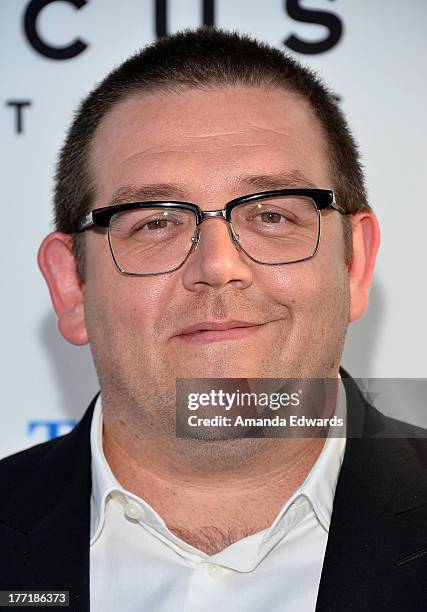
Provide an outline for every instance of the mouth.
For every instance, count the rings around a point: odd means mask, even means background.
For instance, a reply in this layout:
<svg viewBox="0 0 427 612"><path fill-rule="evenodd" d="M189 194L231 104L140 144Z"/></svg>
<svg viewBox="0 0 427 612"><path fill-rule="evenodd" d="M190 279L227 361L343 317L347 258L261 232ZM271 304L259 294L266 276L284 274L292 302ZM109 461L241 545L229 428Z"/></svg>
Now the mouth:
<svg viewBox="0 0 427 612"><path fill-rule="evenodd" d="M198 323L181 330L176 337L180 340L189 343L207 343L223 341L238 340L244 339L259 330L265 323L257 323L234 320L227 320L229 321L205 322Z"/></svg>

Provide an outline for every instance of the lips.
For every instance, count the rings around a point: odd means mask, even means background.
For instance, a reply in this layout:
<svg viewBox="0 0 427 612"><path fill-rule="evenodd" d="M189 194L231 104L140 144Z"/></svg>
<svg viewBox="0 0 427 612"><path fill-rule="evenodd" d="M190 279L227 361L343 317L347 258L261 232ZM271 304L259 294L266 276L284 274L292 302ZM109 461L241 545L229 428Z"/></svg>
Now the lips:
<svg viewBox="0 0 427 612"><path fill-rule="evenodd" d="M222 341L240 340L250 335L258 330L264 324L237 320L226 320L222 321L200 322L185 328L176 336L185 342L196 343L208 343Z"/></svg>
<svg viewBox="0 0 427 612"><path fill-rule="evenodd" d="M204 331L223 331L236 328L241 328L254 327L262 324L243 321L235 320L223 320L225 321L211 322L202 322L194 324L181 330L178 335L184 335L191 334L195 332Z"/></svg>

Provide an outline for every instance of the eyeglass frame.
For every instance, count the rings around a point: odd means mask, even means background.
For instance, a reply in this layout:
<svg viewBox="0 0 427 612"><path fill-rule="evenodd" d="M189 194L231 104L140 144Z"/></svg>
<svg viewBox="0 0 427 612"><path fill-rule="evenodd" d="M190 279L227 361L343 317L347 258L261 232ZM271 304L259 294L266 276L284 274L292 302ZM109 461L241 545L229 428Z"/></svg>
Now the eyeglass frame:
<svg viewBox="0 0 427 612"><path fill-rule="evenodd" d="M89 229L100 227L108 230L108 240L111 254L115 265L120 273L130 276L154 276L171 273L181 268L198 245L200 237L200 231L199 227L205 219L219 217L227 221L231 240L253 261L261 265L288 265L308 260L315 256L319 248L321 231L320 211L330 207L344 215L350 214L337 203L334 191L325 189L303 188L292 188L259 192L235 198L225 204L222 209L210 211L204 211L194 203L170 200L158 200L115 204L95 209L86 214L81 220L76 229L76 233L81 233ZM249 255L241 244L239 238L232 225L231 218L232 210L242 204L272 197L289 196L293 195L307 197L313 200L316 209L318 221L318 232L316 246L313 252L310 256L295 261L270 263L259 261ZM192 244L184 260L175 268L164 272L146 273L140 273L126 272L119 267L111 244L110 229L111 218L117 213L153 207L166 208L172 208L188 210L194 213L196 220L196 231L191 240Z"/></svg>

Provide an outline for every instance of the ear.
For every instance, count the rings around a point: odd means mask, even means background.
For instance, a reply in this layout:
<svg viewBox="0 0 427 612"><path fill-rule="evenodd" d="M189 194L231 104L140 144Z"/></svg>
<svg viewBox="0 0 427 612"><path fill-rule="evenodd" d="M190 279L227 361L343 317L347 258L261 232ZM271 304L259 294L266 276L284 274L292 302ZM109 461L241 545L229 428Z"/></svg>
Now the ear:
<svg viewBox="0 0 427 612"><path fill-rule="evenodd" d="M39 248L38 257L38 264L47 283L54 308L58 318L58 328L63 337L72 344L81 345L89 343L84 316L84 286L77 271L75 258L72 249L72 239L70 235L57 232L53 232L46 237Z"/></svg>
<svg viewBox="0 0 427 612"><path fill-rule="evenodd" d="M380 241L380 234L379 225L375 214L371 211L363 211L350 216L352 225L353 241L353 253L352 258L348 266L348 271L350 295L350 305L349 322L352 322L364 315L368 305L369 290L371 285L376 256Z"/></svg>

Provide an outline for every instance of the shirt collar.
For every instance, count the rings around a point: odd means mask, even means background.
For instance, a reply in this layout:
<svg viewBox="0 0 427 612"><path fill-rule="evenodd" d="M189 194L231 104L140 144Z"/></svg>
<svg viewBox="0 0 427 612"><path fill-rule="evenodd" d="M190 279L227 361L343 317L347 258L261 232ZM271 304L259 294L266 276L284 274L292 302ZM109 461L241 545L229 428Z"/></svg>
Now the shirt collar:
<svg viewBox="0 0 427 612"><path fill-rule="evenodd" d="M263 543L275 541L307 512L306 500L308 501L322 527L328 532L329 528L336 485L343 458L346 443L345 432L340 428L340 437L329 435L319 456L304 482L284 504L270 527L264 531ZM123 488L113 474L104 455L102 439L102 399L100 394L95 405L91 427L92 477L91 516L91 545L96 541L102 530L105 518L105 507L109 495L116 495L123 505L128 500L134 500L144 507L144 522L154 529L158 529L164 534L168 531L164 522L149 504ZM346 399L345 390L340 375L335 415L346 421ZM293 512L288 512L293 505Z"/></svg>
<svg viewBox="0 0 427 612"><path fill-rule="evenodd" d="M91 443L92 463L91 467L92 475L92 487L90 521L91 525L90 538L90 545L93 545L101 533L105 519L105 510L108 499L113 496L121 505L125 514L137 508L143 512L143 519L145 525L160 532L164 535L170 533L163 520L149 504L134 494L124 489L113 473L104 454L102 434L103 430L102 399L101 394L97 398L92 419L90 439ZM174 535L173 539L179 540Z"/></svg>
<svg viewBox="0 0 427 612"><path fill-rule="evenodd" d="M111 492L122 489L119 483L112 472L105 457L103 450L102 435L102 400L100 394L97 398L93 413L90 436L92 463L91 467L92 475L91 513L91 531L90 536L92 545L98 537L102 529L105 518L105 510L106 500Z"/></svg>
<svg viewBox="0 0 427 612"><path fill-rule="evenodd" d="M294 494L291 499L295 499L301 495L308 499L322 527L328 532L331 518L336 485L338 478L344 454L346 442L346 397L344 385L339 374L339 379L336 408L334 415L343 420L344 427L331 428L322 450L318 458L301 486Z"/></svg>

